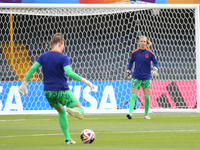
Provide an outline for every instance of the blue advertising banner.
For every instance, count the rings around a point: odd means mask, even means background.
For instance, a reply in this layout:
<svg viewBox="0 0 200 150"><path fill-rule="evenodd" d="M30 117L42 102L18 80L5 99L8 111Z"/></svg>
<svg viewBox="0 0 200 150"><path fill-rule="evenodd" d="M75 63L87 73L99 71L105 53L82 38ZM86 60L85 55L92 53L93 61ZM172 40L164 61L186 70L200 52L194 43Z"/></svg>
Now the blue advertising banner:
<svg viewBox="0 0 200 150"><path fill-rule="evenodd" d="M131 97L130 81L91 81L95 86L94 90L90 91L90 88L81 82L75 81L69 81L69 86L72 91L76 97L85 109L115 109L120 106ZM51 108L44 94L42 81L29 81L28 86L28 94L22 95L18 92L18 88L22 83L22 81L2 81L0 84L0 111L13 111L36 110L52 110L55 108ZM122 108L128 108L128 104Z"/></svg>
<svg viewBox="0 0 200 150"><path fill-rule="evenodd" d="M107 3L105 4L112 3L116 3L124 1L122 0L101 0L103 1L99 0L0 0L0 4L1 2L6 3L55 3L59 4L57 3L70 4L96 4ZM158 4L166 4L167 2L167 0L141 0L133 1L135 0L130 0L130 3L141 2L155 3Z"/></svg>

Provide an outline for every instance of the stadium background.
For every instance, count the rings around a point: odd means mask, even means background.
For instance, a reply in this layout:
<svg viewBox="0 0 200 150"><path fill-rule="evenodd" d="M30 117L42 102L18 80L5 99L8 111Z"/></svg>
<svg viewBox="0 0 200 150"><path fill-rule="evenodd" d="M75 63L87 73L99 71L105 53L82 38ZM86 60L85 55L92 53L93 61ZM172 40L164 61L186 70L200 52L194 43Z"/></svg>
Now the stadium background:
<svg viewBox="0 0 200 150"><path fill-rule="evenodd" d="M58 17L55 17L57 28L52 28L56 25L46 18L41 22L41 16L17 15L13 15L13 41L20 41L26 44L24 48L28 49L28 53L31 57L31 63L35 62L40 54L48 50L50 48L45 46L51 39L53 33L58 32L63 33L66 40L66 45L65 52L76 59L72 59L72 69L79 74L83 74L90 80L94 80L98 79L101 83L104 79L108 81L104 86L103 82L98 88L103 90L97 90L95 94L91 93L91 96L99 95L100 99L96 99L96 102L84 102L84 106L93 109L113 109L120 106L122 102L126 101L130 97L124 97L116 92L123 90L130 94L130 89L126 87L131 83L122 84L119 82L124 82L126 67L128 60L123 58L129 57L128 53L137 47L137 36L139 28L135 26L136 15L133 12L126 16L129 21L126 26L126 32L121 31L111 27L115 19L118 19L116 15L111 21L108 17L102 17L99 22L98 16L92 16L88 19L93 20L92 25L87 23L84 25L80 24L73 25L74 20L77 17L67 17L62 19L67 20L64 25L58 20L63 20ZM42 92L42 78L41 69L37 70L39 82L30 81L32 85L38 84L39 90L34 90L32 86L29 87L29 94L22 98L17 91L17 88L22 82L15 82L18 80L22 81L25 76L17 76L10 65L1 49L1 63L2 69L1 76L0 89L1 93L0 98L0 111L7 111L16 110L20 111L25 110L36 110L51 109L48 104ZM179 82L181 80L189 80L193 81L196 80L196 65L190 67L189 69L187 65L175 72L174 76L169 76L168 73L171 70L167 70L154 82L152 86L156 86L157 82L163 82L163 80L174 80L178 82L163 83L164 87L171 85L171 88L177 88L181 91L186 91L182 87L189 83ZM157 43L157 47L152 47L152 50L159 49L161 51L155 51L158 60L162 59L162 57L166 52L165 46L169 45L175 45L173 46L169 46L167 50L170 51L177 48L178 43L173 44L168 41L168 43L162 43L162 38L168 38L163 36L152 39L152 43ZM0 30L1 33L0 38L2 46L8 44L3 41L10 41L10 24L9 15L0 15L0 19L3 20L0 24L2 28ZM195 65L195 47L193 43L189 43L186 49L181 47L174 53L174 57L180 56L183 51L185 51L185 57L191 57L186 64L192 61ZM175 99L172 106L166 100L166 105L161 107L169 107L175 108L182 107L187 108L187 103L191 103L187 99L187 95L193 95L191 91L182 92L182 101L185 103L181 106L178 106ZM162 99L168 100L170 96L164 95L166 89L163 89L153 97L159 105L159 98ZM91 58L89 55L92 55L94 59L97 59L96 64L90 63L76 65L80 60L84 62ZM86 87L73 81L69 83L71 87L74 87L71 91L75 91L75 87L82 86L81 87L81 91ZM97 27L102 25L101 22L107 22L111 30L103 30ZM180 30L176 33L175 37L181 34L184 29L180 22L176 25ZM189 14L190 16L185 15L183 20L191 16L191 19L186 26L190 26L191 22L194 22L194 16ZM141 22L143 33L148 35L148 28ZM194 41L194 28L189 30L188 34L190 34L193 41ZM105 53L108 51L114 51L113 55L111 59L106 59L110 57ZM31 104L30 105L31 95L36 95L36 101ZM16 1L14 2L23 3L32 2L34 3L46 1ZM181 61L172 60L173 67L176 67ZM84 96L76 95L79 101L84 101ZM117 72L121 76L116 76L116 72L112 71L118 67L120 67ZM117 40L123 44L118 44L115 39L118 38L118 35L124 35ZM105 67L101 67L97 69L98 63L105 64ZM80 34L74 32L81 25ZM105 3L119 2L121 1L102 1ZM113 69L109 64L111 61L115 65ZM173 26L167 20L166 18L167 26ZM79 3L85 3L92 1L80 1ZM194 101L189 108L196 105ZM85 20L85 17L79 17L78 19ZM64 28L65 25L72 25L68 28ZM194 86L192 90L196 90L196 86ZM106 89L108 89L109 93L105 93ZM180 18L176 15L175 20ZM18 28L18 26L22 26L25 28ZM78 2L73 1L70 3L78 3ZM174 32L172 29L167 32ZM179 76L180 73L185 75L183 76ZM188 70L186 75L184 70ZM193 99L196 99L196 95L194 95ZM5 65L8 66L4 69L3 69ZM170 86L168 91L170 94ZM143 108L141 105L137 107ZM46 23L49 26L46 28ZM103 38L99 35L104 35ZM153 3L157 3L155 0ZM166 59L165 61L170 61Z"/></svg>

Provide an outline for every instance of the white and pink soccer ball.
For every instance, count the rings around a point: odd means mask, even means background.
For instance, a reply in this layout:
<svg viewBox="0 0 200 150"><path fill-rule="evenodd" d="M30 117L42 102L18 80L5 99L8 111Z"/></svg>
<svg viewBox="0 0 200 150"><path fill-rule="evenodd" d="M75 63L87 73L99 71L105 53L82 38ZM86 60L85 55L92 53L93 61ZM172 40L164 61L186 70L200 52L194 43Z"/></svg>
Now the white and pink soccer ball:
<svg viewBox="0 0 200 150"><path fill-rule="evenodd" d="M86 129L82 131L80 137L83 143L87 144L92 143L95 139L95 134L92 130L88 129Z"/></svg>

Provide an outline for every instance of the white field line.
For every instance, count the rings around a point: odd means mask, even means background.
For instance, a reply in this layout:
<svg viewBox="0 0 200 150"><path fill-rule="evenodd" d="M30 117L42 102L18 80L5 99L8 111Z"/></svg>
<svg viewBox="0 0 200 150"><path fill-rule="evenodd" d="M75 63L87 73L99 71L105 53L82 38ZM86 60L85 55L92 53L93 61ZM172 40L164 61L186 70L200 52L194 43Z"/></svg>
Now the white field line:
<svg viewBox="0 0 200 150"><path fill-rule="evenodd" d="M33 121L34 120L38 121L41 120L41 121L45 120L43 121L47 120L47 121L52 119L16 119L14 120L0 120L0 122L14 121L18 122L16 121ZM82 118L85 120L104 120L109 119L110 121L110 118ZM174 117L178 118L179 117L183 117L181 116L171 116L171 118ZM123 118L121 119L126 118L126 116L124 117L120 117L122 116L118 117L118 119ZM134 119L139 118L144 118L142 117L135 117L137 116L133 117L133 119L136 118ZM159 116L159 118L163 117L161 118L169 117L167 116ZM68 121L69 120L73 119L70 117L72 116L68 117ZM187 116L190 117L198 117L196 116ZM154 116L155 118L157 117L155 116ZM186 115L185 117L187 117Z"/></svg>
<svg viewBox="0 0 200 150"><path fill-rule="evenodd" d="M34 120L39 121L44 121L42 120L47 121L52 119L15 119L13 120L0 120L0 122L9 122L14 121L12 122L25 121L34 121L32 120L36 121ZM100 120L105 119L110 119L108 118L84 118L84 120L97 120L102 119ZM68 120L71 120L71 118L68 118Z"/></svg>
<svg viewBox="0 0 200 150"><path fill-rule="evenodd" d="M126 133L124 134L131 133L149 133L164 132L194 132L197 130L163 130L159 131L140 131L124 132L100 132L103 133L114 133L119 134L119 133L121 134ZM63 133L56 133L52 134L40 134L24 135L14 135L4 136L0 136L0 138L8 138L12 137L10 138L15 137L30 137L45 136L50 136L63 135ZM69 133L72 134L81 134L79 133ZM101 133L99 132L94 132L97 133Z"/></svg>
<svg viewBox="0 0 200 150"><path fill-rule="evenodd" d="M11 121L15 122L20 121L29 121L38 120L36 121L42 120L40 121L45 120L43 121L48 120L52 120L50 119L15 119L13 120L0 120L0 122L4 122ZM105 119L103 120L108 119L110 120L110 118L84 118L84 120L100 120ZM69 119L67 120L72 120L71 116L67 118ZM126 117L122 117L120 118L124 118ZM140 118L142 117L137 117ZM136 116L135 118L137 118ZM119 120L119 117L118 118Z"/></svg>
<svg viewBox="0 0 200 150"><path fill-rule="evenodd" d="M23 121L36 120L36 121L41 120L51 120L49 119L17 119L13 120L0 120L0 122L13 121Z"/></svg>

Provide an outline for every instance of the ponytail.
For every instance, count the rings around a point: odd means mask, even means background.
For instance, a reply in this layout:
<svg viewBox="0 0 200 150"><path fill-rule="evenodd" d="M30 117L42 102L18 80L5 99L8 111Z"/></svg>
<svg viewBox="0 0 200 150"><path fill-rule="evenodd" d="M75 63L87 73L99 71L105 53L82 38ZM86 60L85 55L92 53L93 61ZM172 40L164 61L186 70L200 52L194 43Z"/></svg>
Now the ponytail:
<svg viewBox="0 0 200 150"><path fill-rule="evenodd" d="M64 41L63 35L60 33L56 33L51 40L46 46L48 46L50 43L52 47L54 45L52 44L56 44L61 42Z"/></svg>

